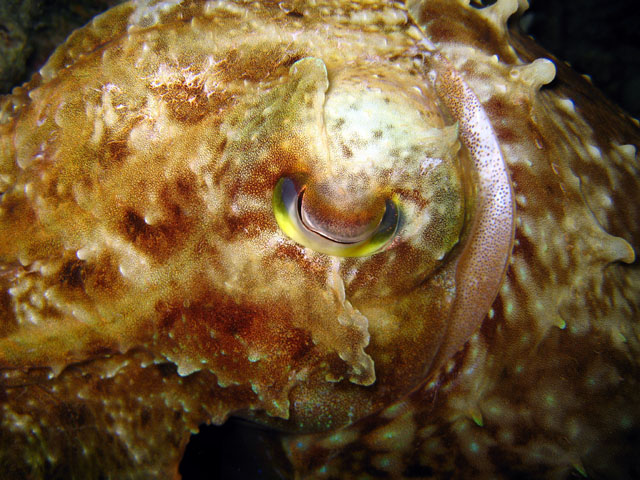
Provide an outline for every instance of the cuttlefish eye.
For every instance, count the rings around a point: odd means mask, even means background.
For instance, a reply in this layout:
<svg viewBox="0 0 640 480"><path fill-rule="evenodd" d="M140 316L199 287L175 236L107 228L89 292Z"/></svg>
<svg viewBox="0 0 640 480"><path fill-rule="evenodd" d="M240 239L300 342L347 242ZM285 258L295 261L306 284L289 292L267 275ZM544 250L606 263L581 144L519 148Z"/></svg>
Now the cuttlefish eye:
<svg viewBox="0 0 640 480"><path fill-rule="evenodd" d="M397 232L400 216L396 198L389 198L384 201L384 208L360 222L352 223L349 229L340 228L340 223L335 221L335 217L329 218L325 215L314 215L314 208L309 208L309 189L307 185L298 186L294 180L284 176L277 184L273 194L273 206L275 217L280 228L294 241L318 252L341 257L363 257L379 252L389 245Z"/></svg>

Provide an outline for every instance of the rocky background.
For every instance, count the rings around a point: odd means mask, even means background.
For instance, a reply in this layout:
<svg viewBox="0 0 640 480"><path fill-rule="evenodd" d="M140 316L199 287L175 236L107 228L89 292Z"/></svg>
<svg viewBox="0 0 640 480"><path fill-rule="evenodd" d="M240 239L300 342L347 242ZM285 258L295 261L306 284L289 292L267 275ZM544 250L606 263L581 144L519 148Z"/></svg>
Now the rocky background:
<svg viewBox="0 0 640 480"><path fill-rule="evenodd" d="M56 46L62 43L72 31L88 22L91 18L114 5L122 2L122 0L0 0L0 94L10 92L11 88L24 82L43 65Z"/></svg>

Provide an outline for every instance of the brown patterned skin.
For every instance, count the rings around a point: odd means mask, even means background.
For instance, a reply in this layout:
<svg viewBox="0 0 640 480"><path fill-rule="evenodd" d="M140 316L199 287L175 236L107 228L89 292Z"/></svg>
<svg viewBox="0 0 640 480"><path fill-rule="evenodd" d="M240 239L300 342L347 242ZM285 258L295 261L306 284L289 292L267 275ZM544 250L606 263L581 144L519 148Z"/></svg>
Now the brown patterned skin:
<svg viewBox="0 0 640 480"><path fill-rule="evenodd" d="M73 35L33 80L2 101L0 115L0 368L0 467L4 478L172 478L190 435L202 423L221 423L234 413L294 433L282 439L295 478L634 478L640 474L634 452L640 445L640 391L638 384L640 277L634 252L640 246L638 124L603 99L587 82L556 61L557 79L552 65L532 42L508 33L505 20L527 2L506 0L481 10L459 1L430 0L422 2L323 2L314 8L303 2L143 2L122 4ZM331 257L296 244L277 227L271 200L278 179L303 175L319 209L338 225L355 225L386 196L397 198L404 216L398 234L386 251L359 258ZM465 118L470 103L456 96L467 91L490 130ZM353 195L336 203L332 188ZM510 253L505 275L500 250ZM487 155L494 140L500 151Z"/></svg>

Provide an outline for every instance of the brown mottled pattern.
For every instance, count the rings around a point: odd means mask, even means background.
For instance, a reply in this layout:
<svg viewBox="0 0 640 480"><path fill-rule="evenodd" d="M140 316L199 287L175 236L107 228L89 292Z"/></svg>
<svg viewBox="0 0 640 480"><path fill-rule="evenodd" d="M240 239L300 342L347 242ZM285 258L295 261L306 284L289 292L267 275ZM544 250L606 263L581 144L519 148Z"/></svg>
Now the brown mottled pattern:
<svg viewBox="0 0 640 480"><path fill-rule="evenodd" d="M637 124L608 103L581 78L556 62L557 81L544 52L506 29L506 19L527 2L503 0L480 10L461 0L276 2L133 1L114 8L71 36L32 80L0 101L0 471L5 478L179 478L177 466L190 434L202 423L221 423L235 413L297 434L282 441L296 478L628 478L640 476L634 453L640 446L640 389L638 383L640 275L633 255L640 245L640 201ZM456 123L434 91L428 59L434 49L451 63L478 98L491 123L511 179L516 208L516 232L506 278L481 327L455 356L432 369L456 297L456 264L469 238L477 176L468 150L456 136ZM332 193L313 197L316 215L345 216L326 221L337 228L367 216L353 205L381 205L382 195L397 195L403 214L400 231L387 250L366 258L341 258L318 253L293 242L280 230L273 215L272 194L277 181L286 175L309 179Z"/></svg>

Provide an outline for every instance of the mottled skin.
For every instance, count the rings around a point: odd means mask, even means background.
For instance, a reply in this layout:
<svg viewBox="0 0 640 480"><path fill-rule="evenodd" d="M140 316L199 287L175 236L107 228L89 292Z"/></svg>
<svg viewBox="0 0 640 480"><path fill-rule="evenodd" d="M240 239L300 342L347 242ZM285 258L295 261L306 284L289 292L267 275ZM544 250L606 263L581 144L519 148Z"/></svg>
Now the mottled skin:
<svg viewBox="0 0 640 480"><path fill-rule="evenodd" d="M177 465L190 434L203 422L220 423L233 414L293 433L282 441L295 478L569 478L633 478L640 474L634 453L640 446L640 391L638 384L640 273L634 260L640 241L637 123L609 104L583 79L562 66L554 83L554 67L530 41L508 34L505 21L527 2L506 0L481 10L455 1L420 2L278 3L203 2L124 3L71 37L33 80L2 101L0 115L0 348L0 470L5 478L177 478ZM395 197L402 210L401 227L388 249L370 256L346 258L316 252L292 241L280 229L273 215L272 192L281 177L297 178L309 188L309 207L320 223L350 234L377 217L385 198Z"/></svg>

